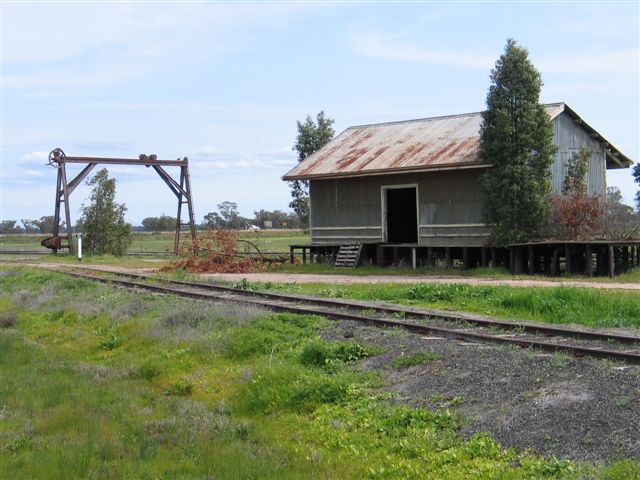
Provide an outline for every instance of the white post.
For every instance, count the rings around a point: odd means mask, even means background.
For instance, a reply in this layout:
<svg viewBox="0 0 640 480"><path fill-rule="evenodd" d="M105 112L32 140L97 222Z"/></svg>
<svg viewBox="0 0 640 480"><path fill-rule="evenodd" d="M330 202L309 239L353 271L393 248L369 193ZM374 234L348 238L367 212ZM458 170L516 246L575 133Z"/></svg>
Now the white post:
<svg viewBox="0 0 640 480"><path fill-rule="evenodd" d="M415 270L417 266L416 263L416 248L414 247L411 248L412 262L412 269Z"/></svg>
<svg viewBox="0 0 640 480"><path fill-rule="evenodd" d="M78 261L81 261L82 259L82 233L76 233L77 243L77 255Z"/></svg>

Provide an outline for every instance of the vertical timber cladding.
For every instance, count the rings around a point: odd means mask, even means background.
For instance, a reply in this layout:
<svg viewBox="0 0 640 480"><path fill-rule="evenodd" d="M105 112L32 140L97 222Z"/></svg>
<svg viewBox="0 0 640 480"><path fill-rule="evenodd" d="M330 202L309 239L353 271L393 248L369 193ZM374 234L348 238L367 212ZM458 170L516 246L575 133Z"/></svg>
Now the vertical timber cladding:
<svg viewBox="0 0 640 480"><path fill-rule="evenodd" d="M554 143L558 148L552 168L552 192L557 194L562 192L563 183L566 175L569 161L574 153L578 153L583 147L592 151L592 155L589 161L587 176L587 190L589 195L595 195L606 196L606 162L605 153L602 143L592 136L566 113L562 113L553 120L553 127Z"/></svg>
<svg viewBox="0 0 640 480"><path fill-rule="evenodd" d="M422 246L483 246L489 234L489 229L482 224L481 207L483 196L479 178L484 169L465 169L404 174L367 176L337 179L310 180L312 243L317 244L333 244L353 242L372 243L383 242L384 223L383 212L384 190L390 187L415 186L418 200L418 244Z"/></svg>

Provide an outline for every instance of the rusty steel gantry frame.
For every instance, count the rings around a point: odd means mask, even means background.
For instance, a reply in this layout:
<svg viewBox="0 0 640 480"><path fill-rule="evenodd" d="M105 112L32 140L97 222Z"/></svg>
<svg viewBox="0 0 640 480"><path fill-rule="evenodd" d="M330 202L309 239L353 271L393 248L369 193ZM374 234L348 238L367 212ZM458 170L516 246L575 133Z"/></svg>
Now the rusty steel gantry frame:
<svg viewBox="0 0 640 480"><path fill-rule="evenodd" d="M138 165L153 168L176 196L178 201L175 236L174 253L178 254L181 227L188 225L190 228L193 248L196 249L196 231L190 178L187 157L175 160L158 160L156 155L149 155L141 154L138 159L103 158L85 157L67 157L61 148L56 148L49 155L49 165L57 167L57 178L54 225L52 248L54 254L61 248L68 248L71 252L72 239L69 203L69 196L97 164L110 165ZM62 245L59 235L61 203L64 203L65 217L67 228L67 245ZM66 164L87 164L78 175L67 183ZM163 167L172 167L174 166L180 167L180 182L176 181ZM182 205L187 204L189 222L181 223Z"/></svg>

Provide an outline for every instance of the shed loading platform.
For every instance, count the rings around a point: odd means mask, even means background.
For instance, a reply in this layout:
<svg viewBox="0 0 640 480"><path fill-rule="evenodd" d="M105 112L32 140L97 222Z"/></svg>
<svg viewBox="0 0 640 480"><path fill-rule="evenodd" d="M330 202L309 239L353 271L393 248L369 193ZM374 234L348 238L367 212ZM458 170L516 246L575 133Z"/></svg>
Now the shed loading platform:
<svg viewBox="0 0 640 480"><path fill-rule="evenodd" d="M428 246L413 244L363 243L358 265L365 265L405 267L415 269L420 267L469 269L479 267L505 267L513 274L540 274L550 276L557 276L563 274L582 274L588 277L597 276L614 276L628 271L632 268L640 268L640 240L620 241L595 240L591 241L568 241L553 240L509 245L505 247L451 246ZM311 244L290 244L290 262L294 264L296 253L300 251L302 263L321 263L334 264L341 246L354 244Z"/></svg>

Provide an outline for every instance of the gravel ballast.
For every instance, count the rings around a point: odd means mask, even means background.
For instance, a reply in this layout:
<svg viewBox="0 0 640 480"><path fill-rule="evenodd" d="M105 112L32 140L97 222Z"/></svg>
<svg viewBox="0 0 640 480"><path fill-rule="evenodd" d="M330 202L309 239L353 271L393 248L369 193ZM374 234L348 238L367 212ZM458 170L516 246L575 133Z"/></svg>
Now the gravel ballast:
<svg viewBox="0 0 640 480"><path fill-rule="evenodd" d="M563 354L547 354L532 350L470 343L411 334L400 330L385 330L350 322L337 322L322 333L328 340L366 342L386 347L387 352L364 361L359 368L383 370L387 379L386 392L393 392L399 402L432 408L449 408L464 418L463 436L469 436L476 432L487 432L504 446L521 450L531 450L546 456L575 460L603 462L640 456L640 367L599 360L576 358ZM393 368L392 363L397 356L414 354L422 350L438 354L439 359L406 368Z"/></svg>

